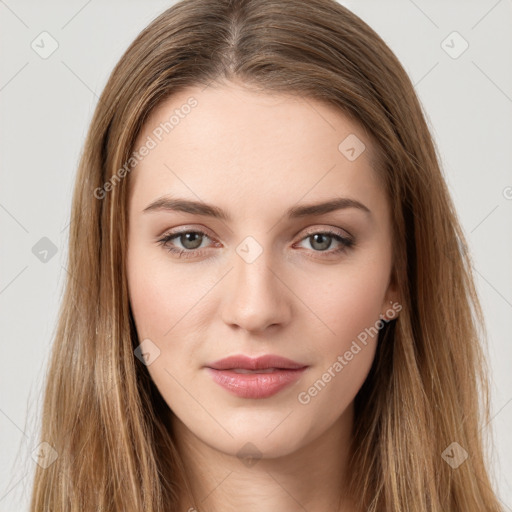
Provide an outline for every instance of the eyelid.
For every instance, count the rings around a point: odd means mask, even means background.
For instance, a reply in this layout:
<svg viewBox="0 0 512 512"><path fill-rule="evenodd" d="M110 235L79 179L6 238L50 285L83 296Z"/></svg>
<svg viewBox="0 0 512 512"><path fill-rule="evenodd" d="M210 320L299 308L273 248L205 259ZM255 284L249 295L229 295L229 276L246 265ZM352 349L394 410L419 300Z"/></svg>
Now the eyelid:
<svg viewBox="0 0 512 512"><path fill-rule="evenodd" d="M199 224L193 224L189 225L183 225L176 228L172 228L164 230L158 237L159 238L165 237L170 234L174 235L191 232L199 232L203 233L207 235L211 238L215 238L212 233L208 228L203 225Z"/></svg>
<svg viewBox="0 0 512 512"><path fill-rule="evenodd" d="M301 241L306 237L314 234L321 233L325 233L336 234L344 238L354 240L354 237L347 231L341 228L330 226L322 228L315 227L317 228L307 228L304 234L300 240Z"/></svg>

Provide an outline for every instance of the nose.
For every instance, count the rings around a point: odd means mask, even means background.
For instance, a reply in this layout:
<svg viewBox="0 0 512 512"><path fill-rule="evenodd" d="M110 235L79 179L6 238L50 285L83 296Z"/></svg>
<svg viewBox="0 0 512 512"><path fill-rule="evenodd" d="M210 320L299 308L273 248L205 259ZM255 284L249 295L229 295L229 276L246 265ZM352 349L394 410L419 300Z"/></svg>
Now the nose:
<svg viewBox="0 0 512 512"><path fill-rule="evenodd" d="M268 251L264 251L257 259L249 263L235 253L234 258L234 268L226 284L225 299L222 304L222 317L224 322L232 327L236 327L251 332L264 332L268 327L285 326L290 320L291 314L290 291L287 287L286 279L280 273L267 255Z"/></svg>

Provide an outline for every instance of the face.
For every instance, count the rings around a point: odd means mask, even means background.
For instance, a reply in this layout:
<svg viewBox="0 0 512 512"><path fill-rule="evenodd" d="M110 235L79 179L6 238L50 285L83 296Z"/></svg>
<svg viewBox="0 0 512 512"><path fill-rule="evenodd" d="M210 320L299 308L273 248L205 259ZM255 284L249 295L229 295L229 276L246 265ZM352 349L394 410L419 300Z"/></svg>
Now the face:
<svg viewBox="0 0 512 512"><path fill-rule="evenodd" d="M231 83L205 89L189 88L170 98L151 114L139 136L135 149L150 148L129 175L130 182L127 269L130 302L141 346L137 351L180 427L194 434L198 440L226 454L235 455L249 441L266 457L274 457L294 452L333 428L347 416L372 364L377 341L375 330L384 314L389 318L398 297L390 283L392 260L390 209L385 192L372 166L372 144L363 130L335 109L313 100L251 92L240 84ZM267 355L280 356L297 363L297 368L277 370L287 364L275 360L267 361L268 371L240 372L243 363L227 363L224 371L212 369L216 361L236 354L254 358ZM304 208L325 203L332 207Z"/></svg>

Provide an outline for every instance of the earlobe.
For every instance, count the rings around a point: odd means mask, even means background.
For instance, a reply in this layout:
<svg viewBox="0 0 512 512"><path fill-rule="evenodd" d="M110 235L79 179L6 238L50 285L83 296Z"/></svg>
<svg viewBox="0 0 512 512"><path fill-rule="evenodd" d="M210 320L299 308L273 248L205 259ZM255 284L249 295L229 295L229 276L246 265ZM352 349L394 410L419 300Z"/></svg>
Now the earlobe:
<svg viewBox="0 0 512 512"><path fill-rule="evenodd" d="M380 318L387 322L389 322L397 318L399 314L399 312L402 308L400 301L396 300L389 300L387 304L385 304L381 313Z"/></svg>

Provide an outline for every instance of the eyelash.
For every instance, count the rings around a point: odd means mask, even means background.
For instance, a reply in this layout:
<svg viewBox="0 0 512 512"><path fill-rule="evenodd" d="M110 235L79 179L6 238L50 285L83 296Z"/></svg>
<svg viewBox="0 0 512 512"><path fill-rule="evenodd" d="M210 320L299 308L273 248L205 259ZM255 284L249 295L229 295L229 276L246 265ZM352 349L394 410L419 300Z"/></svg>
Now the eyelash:
<svg viewBox="0 0 512 512"><path fill-rule="evenodd" d="M172 232L166 235L156 242L163 247L169 252L180 258L182 257L186 258L195 257L202 254L200 249L178 249L168 245L170 241L182 235L191 233L203 235L204 237L211 238L204 231L198 230L186 230L178 232ZM341 235L336 231L326 229L328 230L315 231L308 233L299 241L301 242L315 235L328 235L343 245L339 248L334 250L316 251L312 252L327 254L331 256L341 253L351 248L355 245L355 241L352 239Z"/></svg>

